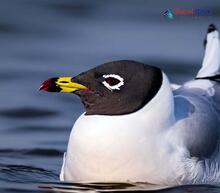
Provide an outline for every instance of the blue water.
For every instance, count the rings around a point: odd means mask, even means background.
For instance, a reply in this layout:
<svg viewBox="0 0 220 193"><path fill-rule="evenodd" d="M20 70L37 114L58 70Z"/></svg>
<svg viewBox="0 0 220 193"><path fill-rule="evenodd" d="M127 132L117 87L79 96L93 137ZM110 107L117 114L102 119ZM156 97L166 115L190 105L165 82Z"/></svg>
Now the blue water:
<svg viewBox="0 0 220 193"><path fill-rule="evenodd" d="M184 1L186 2L133 0L121 1L72 0L0 0L0 126L0 193L17 192L21 193L28 192L42 192L42 186L53 187L61 185L69 186L71 190L72 185L59 183L58 178L62 162L62 156L66 148L70 131L74 122L84 109L77 97L70 94L50 93L39 92L38 89L42 81L55 76L73 76L99 64L113 60L128 59L136 60L161 67L168 75L172 82L181 83L194 77L201 64L203 55L203 41L207 26L211 23L215 23L220 29L220 4L219 0L211 1ZM183 8L193 8L203 7L211 10L213 15L200 17L184 16L176 17L172 20L163 18L162 14L166 9ZM159 192L220 192L220 188L206 185L204 186L193 186L179 187L158 191ZM112 189L125 188L124 186L107 185ZM86 185L78 185L74 189L79 190ZM129 187L139 189L139 185L135 184ZM85 186L94 190L94 184ZM105 184L101 184L103 190L108 189ZM153 188L146 185L142 190ZM47 192L53 191L47 188ZM153 187L158 189L163 187Z"/></svg>

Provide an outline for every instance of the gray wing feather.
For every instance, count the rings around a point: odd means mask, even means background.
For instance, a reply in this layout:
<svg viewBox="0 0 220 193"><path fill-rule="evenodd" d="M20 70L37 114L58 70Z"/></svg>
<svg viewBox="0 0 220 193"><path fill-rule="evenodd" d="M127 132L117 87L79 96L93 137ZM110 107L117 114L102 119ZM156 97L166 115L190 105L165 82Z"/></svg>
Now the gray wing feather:
<svg viewBox="0 0 220 193"><path fill-rule="evenodd" d="M180 137L184 141L182 141L189 151L191 156L200 157L206 157L210 158L218 148L219 144L220 134L220 81L211 81L210 77L217 75L216 77L219 76L220 70L220 48L219 33L214 25L209 25L208 32L206 37L207 43L205 49L205 53L202 66L197 75L198 80L190 81L186 83L181 87L173 90L175 106L175 114L177 122L174 126Z"/></svg>
<svg viewBox="0 0 220 193"><path fill-rule="evenodd" d="M219 124L220 106L220 89L219 85L215 85L214 89L216 91L214 96L209 96L204 89L196 88L185 88L184 86L174 91L175 113L176 118L177 122L175 126L180 131L178 131L181 135L183 142L189 151L190 155L193 157L206 158L210 158L213 154L218 146L219 142L219 134L220 128Z"/></svg>

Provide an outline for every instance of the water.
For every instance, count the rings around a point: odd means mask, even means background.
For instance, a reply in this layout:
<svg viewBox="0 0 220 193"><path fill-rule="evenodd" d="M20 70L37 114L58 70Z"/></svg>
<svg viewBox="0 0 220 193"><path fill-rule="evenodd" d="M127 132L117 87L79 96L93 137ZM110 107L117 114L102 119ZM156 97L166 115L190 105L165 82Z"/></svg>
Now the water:
<svg viewBox="0 0 220 193"><path fill-rule="evenodd" d="M0 136L0 192L5 193L17 192L21 193L28 192L44 192L59 191L62 186L62 192L82 190L91 190L106 191L122 189L136 190L140 191L165 188L156 186L133 184L65 184L59 182L58 177L62 162L62 155L66 148L69 134L74 122L83 111L83 107L77 97L69 94L60 94L39 92L38 88L43 80L56 76L73 76L99 64L113 60L126 59L136 60L161 67L168 75L173 82L180 83L193 77L199 68L202 60L203 52L202 42L208 25L214 22L220 29L220 5L219 1L179 2L175 4L170 1L149 1L141 0L135 1L129 0L125 1L67 0L63 1L59 0L0 0ZM213 11L213 15L205 17L182 17L166 20L160 14L168 8L189 8L193 7L205 7ZM187 186L175 187L164 190L158 190L158 192L209 192L220 192L219 188L215 186L205 185L201 186Z"/></svg>

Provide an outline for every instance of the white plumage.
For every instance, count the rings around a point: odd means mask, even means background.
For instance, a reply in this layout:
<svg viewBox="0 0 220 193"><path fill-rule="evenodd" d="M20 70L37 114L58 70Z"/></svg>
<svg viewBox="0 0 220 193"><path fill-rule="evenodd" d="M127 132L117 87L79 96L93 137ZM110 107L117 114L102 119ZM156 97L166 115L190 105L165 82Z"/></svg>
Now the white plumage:
<svg viewBox="0 0 220 193"><path fill-rule="evenodd" d="M72 130L70 137L66 157L64 154L64 161L60 177L62 180L76 182L124 182L129 181L168 185L198 183L206 183L219 184L220 180L220 172L219 168L220 160L219 146L220 104L220 90L218 82L205 79L193 80L185 83L181 86L177 85L171 85L163 72L163 82L160 89L153 99L142 108L136 112L125 115L88 115L82 114L76 122ZM197 75L198 78L216 75L219 74L220 58L220 48L219 44L218 31L215 30L207 34L207 42L203 64Z"/></svg>

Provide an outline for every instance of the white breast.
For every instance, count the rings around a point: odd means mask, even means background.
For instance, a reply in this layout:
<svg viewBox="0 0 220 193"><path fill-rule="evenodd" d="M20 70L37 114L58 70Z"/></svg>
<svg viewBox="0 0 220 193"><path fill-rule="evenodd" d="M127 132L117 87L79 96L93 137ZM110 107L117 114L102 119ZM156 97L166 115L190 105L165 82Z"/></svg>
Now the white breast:
<svg viewBox="0 0 220 193"><path fill-rule="evenodd" d="M210 80L194 80L187 83L179 90L177 85L173 90L176 94L175 113L180 116L174 116L174 101L169 82L165 74L163 74L163 82L159 91L153 99L141 109L134 113L120 116L82 115L75 124L71 133L68 146L67 155L62 168L61 175L62 180L78 182L123 182L127 181L146 182L157 184L171 185L193 183L206 183L219 184L220 174L219 168L220 152L218 135L219 131L219 86L214 85ZM218 37L218 32L216 31L208 33L206 51L202 67L197 75L197 78L219 74L219 51L220 45ZM192 156L187 147L196 147L194 154L201 154L201 159ZM204 157L209 149L215 149L210 158L204 158ZM193 105L192 111L183 103L183 99L187 99L189 107ZM205 142L211 139L214 142L208 144ZM215 146L214 139L218 140ZM192 96L189 94L193 91Z"/></svg>
<svg viewBox="0 0 220 193"><path fill-rule="evenodd" d="M165 137L167 130L174 121L173 108L173 98L169 83L165 75L163 75L163 83L161 89L157 94L145 107L134 113L126 115L116 116L92 115L87 116L83 114L76 122L70 136L64 170L64 179L68 181L116 181L118 182L127 180L132 181L146 181L152 183L164 183L164 179L171 181L170 176L173 180L172 172L169 167L161 167L166 163L168 164L170 160L170 155L172 152L172 148L166 140ZM160 170L160 174L158 174L158 168L164 168Z"/></svg>

